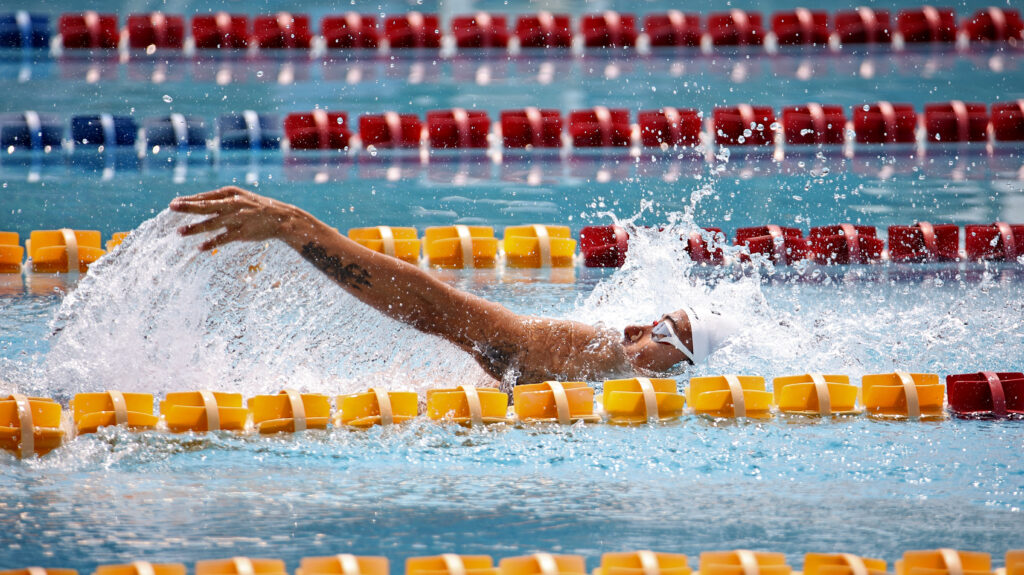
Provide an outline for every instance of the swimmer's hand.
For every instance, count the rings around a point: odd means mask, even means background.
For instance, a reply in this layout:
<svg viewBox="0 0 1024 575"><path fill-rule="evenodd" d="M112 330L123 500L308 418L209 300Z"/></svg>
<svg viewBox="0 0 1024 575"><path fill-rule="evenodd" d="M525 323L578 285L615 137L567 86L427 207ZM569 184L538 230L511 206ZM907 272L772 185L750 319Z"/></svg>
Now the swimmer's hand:
<svg viewBox="0 0 1024 575"><path fill-rule="evenodd" d="M184 213L210 215L208 219L178 228L179 235L188 236L222 230L219 234L203 242L198 249L205 251L236 241L262 241L273 238L287 239L285 235L296 229L295 222L311 217L305 212L291 205L232 186L191 196L175 198L170 204L170 210Z"/></svg>

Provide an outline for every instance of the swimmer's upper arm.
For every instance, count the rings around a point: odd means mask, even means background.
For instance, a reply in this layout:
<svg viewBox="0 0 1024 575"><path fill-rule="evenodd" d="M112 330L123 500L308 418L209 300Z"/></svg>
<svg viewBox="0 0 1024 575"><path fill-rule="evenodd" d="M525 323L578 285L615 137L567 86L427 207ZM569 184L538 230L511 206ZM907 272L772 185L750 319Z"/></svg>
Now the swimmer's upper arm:
<svg viewBox="0 0 1024 575"><path fill-rule="evenodd" d="M423 295L433 301L421 308L422 313L411 319L414 326L423 331L441 336L468 350L480 344L523 341L525 333L524 318L500 304L457 289L431 277L437 283Z"/></svg>

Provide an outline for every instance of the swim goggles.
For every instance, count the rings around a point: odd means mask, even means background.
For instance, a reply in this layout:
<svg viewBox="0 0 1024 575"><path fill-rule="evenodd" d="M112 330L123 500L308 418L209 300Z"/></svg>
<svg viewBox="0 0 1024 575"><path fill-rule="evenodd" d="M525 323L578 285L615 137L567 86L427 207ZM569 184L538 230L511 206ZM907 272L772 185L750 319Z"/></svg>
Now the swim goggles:
<svg viewBox="0 0 1024 575"><path fill-rule="evenodd" d="M693 353L688 349L675 332L670 321L666 319L663 319L655 323L651 333L651 340L656 343L663 343L671 345L683 353L691 362L696 363Z"/></svg>

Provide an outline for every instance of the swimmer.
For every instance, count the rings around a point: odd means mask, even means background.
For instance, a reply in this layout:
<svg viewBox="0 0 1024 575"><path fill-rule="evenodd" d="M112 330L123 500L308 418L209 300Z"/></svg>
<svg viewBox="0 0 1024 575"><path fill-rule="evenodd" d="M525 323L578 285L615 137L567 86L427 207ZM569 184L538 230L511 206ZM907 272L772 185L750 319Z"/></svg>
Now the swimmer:
<svg viewBox="0 0 1024 575"><path fill-rule="evenodd" d="M178 229L182 236L219 232L201 243L199 250L211 250L235 241L281 240L358 300L386 315L426 333L442 337L473 356L477 363L504 386L553 380L596 380L631 374L654 375L678 371L680 365L700 363L737 329L735 324L714 312L685 308L665 314L648 325L630 325L620 335L615 331L574 321L517 315L503 306L452 287L418 267L364 247L299 208L235 187L226 187L210 192L174 199L169 206L174 211L211 217Z"/></svg>

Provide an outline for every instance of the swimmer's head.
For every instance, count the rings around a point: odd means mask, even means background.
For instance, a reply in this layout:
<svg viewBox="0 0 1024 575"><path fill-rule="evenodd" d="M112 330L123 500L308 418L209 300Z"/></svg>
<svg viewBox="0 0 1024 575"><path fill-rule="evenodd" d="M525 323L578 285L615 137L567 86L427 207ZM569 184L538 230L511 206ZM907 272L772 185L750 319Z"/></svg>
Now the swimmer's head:
<svg viewBox="0 0 1024 575"><path fill-rule="evenodd" d="M684 308L665 315L648 325L631 325L624 328L622 344L627 358L633 367L642 372L668 372L679 364L688 365L690 360L678 344L680 344L688 350L693 350L692 334L688 314Z"/></svg>
<svg viewBox="0 0 1024 575"><path fill-rule="evenodd" d="M648 325L631 325L624 328L623 348L632 366L639 371L656 372L678 371L678 366L702 362L740 328L737 322L713 310L695 311L689 308L683 308L665 315Z"/></svg>

